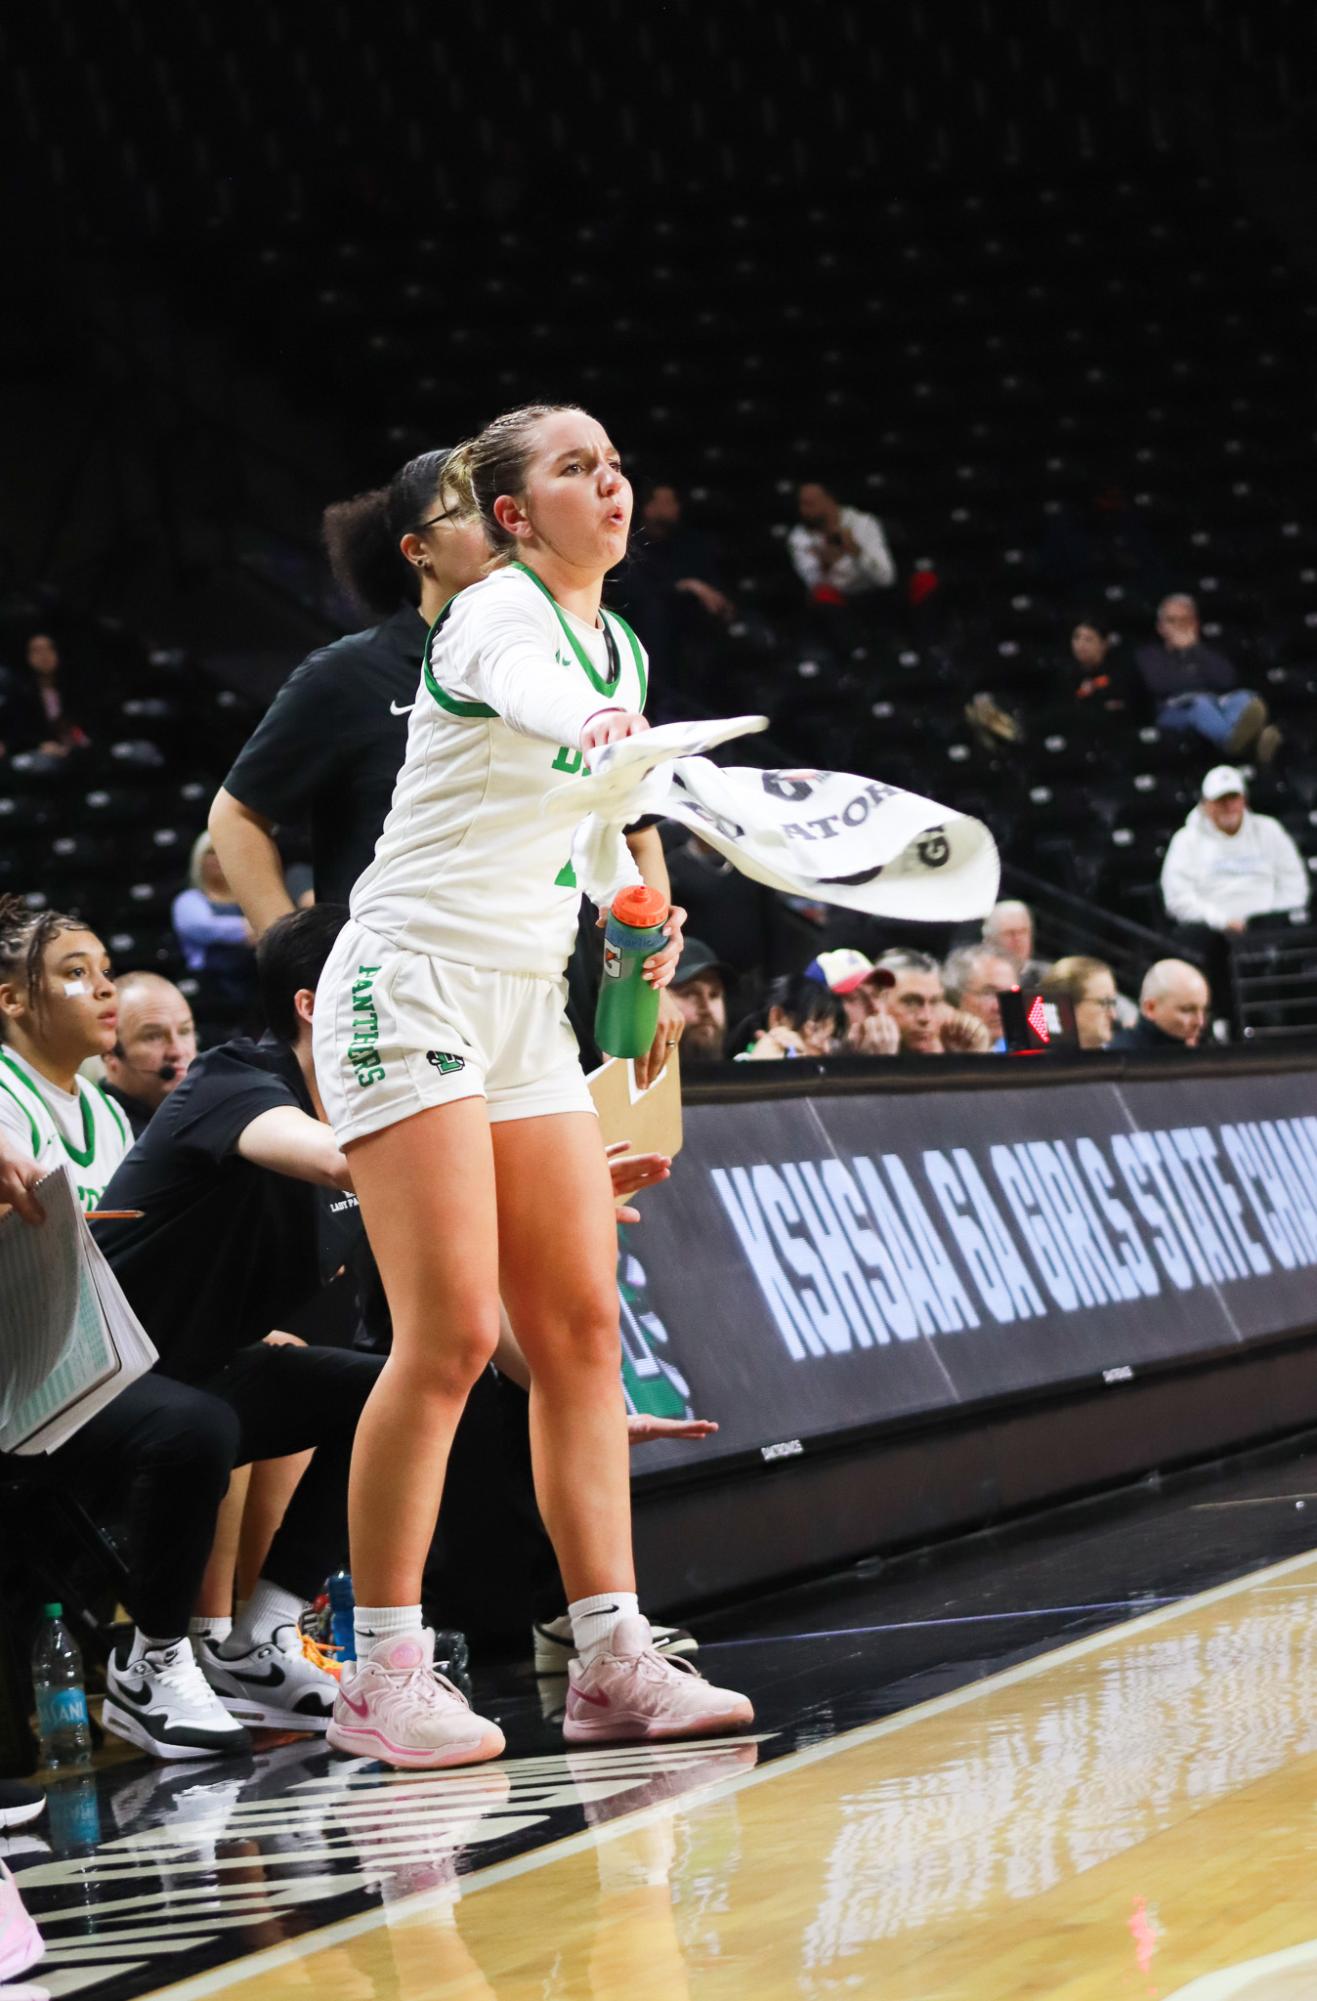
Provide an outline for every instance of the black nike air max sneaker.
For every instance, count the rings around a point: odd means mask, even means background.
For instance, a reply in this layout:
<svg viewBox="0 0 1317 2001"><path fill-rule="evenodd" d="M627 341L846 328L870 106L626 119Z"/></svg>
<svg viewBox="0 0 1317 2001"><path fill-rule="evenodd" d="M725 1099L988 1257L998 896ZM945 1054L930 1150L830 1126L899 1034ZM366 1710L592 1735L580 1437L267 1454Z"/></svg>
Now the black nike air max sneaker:
<svg viewBox="0 0 1317 2001"><path fill-rule="evenodd" d="M131 1659L126 1645L117 1649L106 1669L106 1695L102 1715L104 1728L162 1759L189 1759L250 1750L250 1733L233 1717L202 1674L187 1637L163 1646L147 1649L136 1659Z"/></svg>
<svg viewBox="0 0 1317 2001"><path fill-rule="evenodd" d="M249 1726L322 1733L328 1728L338 1690L338 1677L306 1656L298 1628L290 1625L279 1628L274 1639L236 1656L223 1651L213 1642L204 1638L197 1645L201 1668L209 1685L230 1713Z"/></svg>

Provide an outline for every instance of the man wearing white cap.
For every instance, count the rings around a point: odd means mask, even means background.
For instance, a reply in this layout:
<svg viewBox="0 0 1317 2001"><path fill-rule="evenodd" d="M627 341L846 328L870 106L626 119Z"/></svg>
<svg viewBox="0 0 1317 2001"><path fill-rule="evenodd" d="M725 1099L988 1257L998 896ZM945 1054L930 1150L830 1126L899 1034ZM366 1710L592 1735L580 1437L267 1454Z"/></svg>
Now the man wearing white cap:
<svg viewBox="0 0 1317 2001"><path fill-rule="evenodd" d="M1232 766L1218 765L1204 778L1200 799L1170 843L1162 869L1161 888L1167 912L1179 925L1202 925L1217 933L1242 933L1251 919L1270 913L1305 912L1309 898L1309 880L1305 864L1293 840L1277 819L1248 810L1244 775Z"/></svg>

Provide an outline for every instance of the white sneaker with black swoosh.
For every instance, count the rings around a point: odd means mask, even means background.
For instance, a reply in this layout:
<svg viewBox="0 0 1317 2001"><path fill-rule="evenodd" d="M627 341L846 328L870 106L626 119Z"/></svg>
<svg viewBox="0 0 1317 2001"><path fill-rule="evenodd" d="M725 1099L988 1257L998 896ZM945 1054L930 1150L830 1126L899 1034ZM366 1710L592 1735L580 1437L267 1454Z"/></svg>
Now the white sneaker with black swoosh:
<svg viewBox="0 0 1317 2001"><path fill-rule="evenodd" d="M230 1713L249 1726L322 1733L329 1727L339 1686L337 1678L305 1657L299 1630L292 1624L278 1628L273 1639L240 1654L228 1654L206 1637L199 1642L200 1665L206 1680Z"/></svg>
<svg viewBox="0 0 1317 2001"><path fill-rule="evenodd" d="M188 1637L164 1646L147 1649L133 1660L126 1645L112 1655L106 1669L106 1694L102 1715L102 1726L156 1756L166 1759L199 1758L250 1749L249 1732L234 1718L208 1684L195 1659Z"/></svg>

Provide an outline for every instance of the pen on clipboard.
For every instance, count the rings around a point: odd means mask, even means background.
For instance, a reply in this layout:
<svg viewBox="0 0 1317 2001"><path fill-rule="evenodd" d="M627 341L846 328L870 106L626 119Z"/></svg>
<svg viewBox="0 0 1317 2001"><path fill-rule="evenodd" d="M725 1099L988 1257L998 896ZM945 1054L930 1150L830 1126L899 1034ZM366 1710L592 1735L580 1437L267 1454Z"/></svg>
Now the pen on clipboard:
<svg viewBox="0 0 1317 2001"><path fill-rule="evenodd" d="M94 1209L83 1213L86 1221L114 1221L139 1219L144 1215L144 1211L137 1209L98 1210Z"/></svg>

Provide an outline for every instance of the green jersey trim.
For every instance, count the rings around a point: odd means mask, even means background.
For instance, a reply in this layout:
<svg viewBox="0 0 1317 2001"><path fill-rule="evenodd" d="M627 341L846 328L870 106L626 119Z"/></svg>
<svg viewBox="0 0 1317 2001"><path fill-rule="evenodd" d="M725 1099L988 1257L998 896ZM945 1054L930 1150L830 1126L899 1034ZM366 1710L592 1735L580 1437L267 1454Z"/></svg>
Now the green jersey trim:
<svg viewBox="0 0 1317 2001"><path fill-rule="evenodd" d="M435 636L446 620L455 599L450 599L441 610L428 632L423 657L423 680L428 691L437 704L447 712L468 719L494 719L497 713L494 709L484 704L463 702L449 695L442 689L433 675L430 664L431 649Z"/></svg>
<svg viewBox="0 0 1317 2001"><path fill-rule="evenodd" d="M125 1120L119 1106L100 1086L94 1083L90 1086L96 1093L111 1115L125 1144L131 1146L131 1140Z"/></svg>
<svg viewBox="0 0 1317 2001"><path fill-rule="evenodd" d="M622 615L615 612L605 612L605 616L612 619L615 624L620 627L629 642L632 652L640 689L640 696L638 710L643 713L647 698L647 676L642 649L636 634Z"/></svg>
<svg viewBox="0 0 1317 2001"><path fill-rule="evenodd" d="M79 1090L79 1099L83 1128L83 1149L79 1150L62 1132L42 1096L4 1052L0 1049L0 1061L27 1093L33 1097L54 1126L66 1154L78 1167L88 1167L95 1157L95 1124L90 1093Z"/></svg>
<svg viewBox="0 0 1317 2001"><path fill-rule="evenodd" d="M30 1131L34 1159L39 1159L42 1147L42 1134L28 1107L19 1099L17 1094L0 1078L0 1089L18 1106L19 1110L27 1120Z"/></svg>
<svg viewBox="0 0 1317 2001"><path fill-rule="evenodd" d="M517 559L509 567L522 571L549 600L578 663L597 692L616 697L617 686L600 676L557 601L542 579L528 566ZM616 614L602 613L605 620L613 618L625 631L630 642L640 676L642 708L645 694L645 676L640 664L639 644L629 627Z"/></svg>

